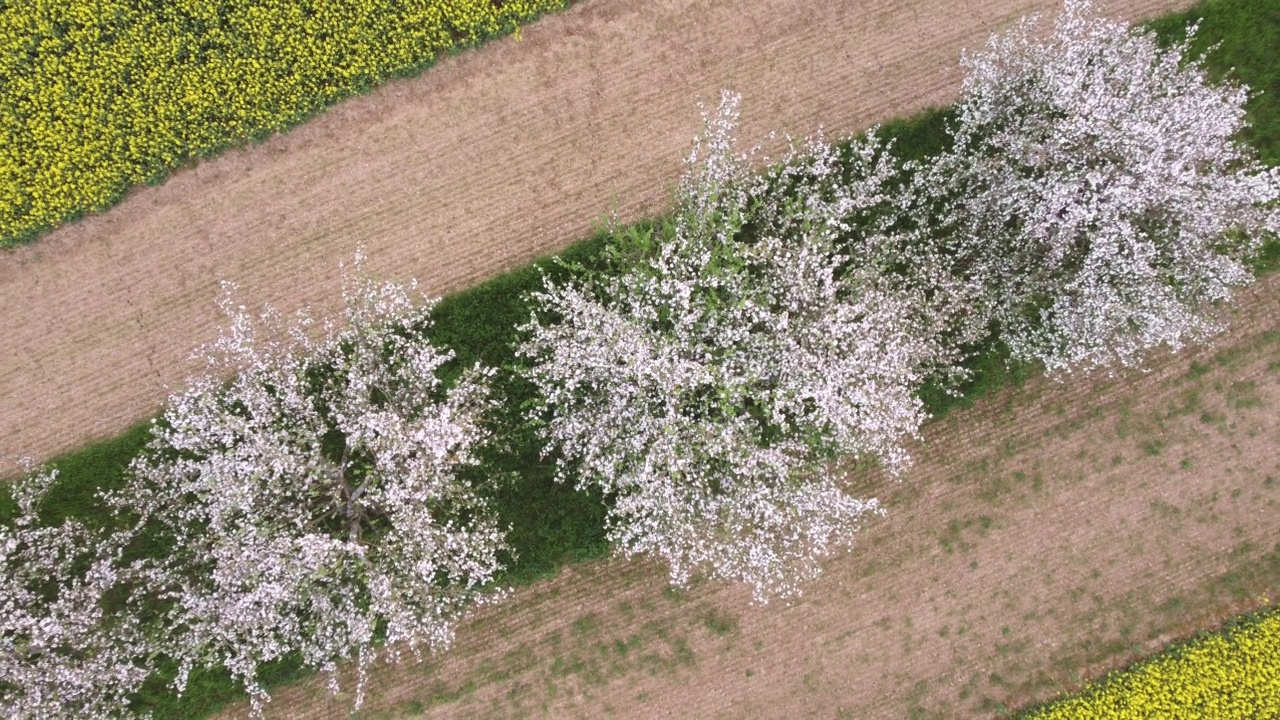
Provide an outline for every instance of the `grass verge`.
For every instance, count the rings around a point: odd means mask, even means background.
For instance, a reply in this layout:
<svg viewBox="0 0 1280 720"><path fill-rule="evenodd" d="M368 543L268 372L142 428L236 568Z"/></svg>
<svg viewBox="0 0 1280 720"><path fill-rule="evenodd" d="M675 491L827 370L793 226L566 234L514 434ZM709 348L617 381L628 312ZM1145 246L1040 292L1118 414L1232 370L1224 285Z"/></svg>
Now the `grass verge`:
<svg viewBox="0 0 1280 720"><path fill-rule="evenodd" d="M503 523L511 526L509 541L516 552L500 582L520 585L555 573L562 564L601 556L608 550L603 523L605 510L602 499L553 482L554 458L540 457L540 445L517 420L533 390L508 371L503 373L495 390L508 400L498 421L508 434L509 448L486 456L487 472L508 473L518 479L495 490L493 501ZM1280 165L1280 57L1273 52L1280 43L1280 0L1210 0L1190 11L1158 20L1151 25L1167 40L1181 37L1190 21L1202 22L1196 49L1220 43L1208 60L1213 72L1223 74L1232 66L1231 77L1271 93L1254 96L1248 107L1253 128L1249 138L1266 162ZM512 352L516 326L530 317L524 295L540 286L542 273L566 272L547 258L441 300L435 312L434 341L456 352L455 368L477 361L507 369L516 362ZM94 498L98 489L118 485L129 460L143 447L149 435L146 422L117 437L53 459L48 464L60 470L61 481L44 505L50 519L67 516L92 517L98 512ZM245 696L225 673L194 673L186 694L178 699L167 689L165 672L148 683L137 705L158 718L204 717ZM1011 366L1003 349L989 346L969 361L973 375L958 398L927 387L922 396L935 418L1010 383L1019 383L1035 369L1028 366ZM880 136L894 139L897 155L908 159L933 153L944 147L948 109L937 109L881 126ZM623 227L613 232L604 231L566 250L561 256L588 269L606 267L603 251L614 235L630 231ZM269 688L303 676L297 663L281 663L264 677ZM1280 263L1280 242L1270 242L1255 268L1261 273L1273 271ZM13 504L0 493L0 515L10 516ZM662 226L667 217L641 221L638 226Z"/></svg>

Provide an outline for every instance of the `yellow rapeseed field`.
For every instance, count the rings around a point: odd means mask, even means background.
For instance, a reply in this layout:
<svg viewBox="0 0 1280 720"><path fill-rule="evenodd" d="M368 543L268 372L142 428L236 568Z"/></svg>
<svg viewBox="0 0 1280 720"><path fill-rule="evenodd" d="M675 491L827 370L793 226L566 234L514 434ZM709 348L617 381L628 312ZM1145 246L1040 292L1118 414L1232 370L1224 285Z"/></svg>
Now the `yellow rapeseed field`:
<svg viewBox="0 0 1280 720"><path fill-rule="evenodd" d="M1116 673L1075 695L1051 702L1023 715L1023 720L1144 720L1167 719L1188 720L1273 720L1280 717L1280 607L1266 612L1247 616L1233 623L1221 632L1192 639L1127 670Z"/></svg>
<svg viewBox="0 0 1280 720"><path fill-rule="evenodd" d="M432 62L443 52L517 30L519 23L545 12L562 8L567 0L73 0L28 0L0 4L0 124L5 140L0 150L0 246L11 245L63 221L115 203L130 186L158 179L183 161L286 128L330 103Z"/></svg>

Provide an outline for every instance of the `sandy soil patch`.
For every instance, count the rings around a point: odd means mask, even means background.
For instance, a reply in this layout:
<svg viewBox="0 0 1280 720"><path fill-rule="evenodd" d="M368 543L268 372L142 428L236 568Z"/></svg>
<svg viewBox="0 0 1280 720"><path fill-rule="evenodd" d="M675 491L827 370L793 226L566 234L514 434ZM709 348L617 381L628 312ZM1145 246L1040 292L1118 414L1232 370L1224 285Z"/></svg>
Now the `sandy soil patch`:
<svg viewBox="0 0 1280 720"><path fill-rule="evenodd" d="M1232 328L1212 346L1156 360L1147 372L1055 383L1042 378L1008 389L926 427L917 465L900 484L864 471L852 479L866 493L888 498L889 515L868 525L852 551L829 562L824 576L794 605L752 606L745 588L707 584L682 593L667 590L661 567L612 559L569 568L555 579L529 587L461 627L455 648L427 663L379 669L363 717L910 718L988 717L1077 687L1079 683L1280 594L1280 328L1280 276L1272 276L1245 295L1233 313ZM349 698L329 699L319 681L278 691L268 717L312 719L347 717ZM244 717L242 706L219 717Z"/></svg>
<svg viewBox="0 0 1280 720"><path fill-rule="evenodd" d="M137 189L122 205L46 236L32 247L0 253L0 474L12 470L17 456L43 458L110 435L155 412L193 367L189 354L216 334L218 280L239 282L239 299L251 307L268 301L287 311L307 304L332 310L338 300L337 261L365 245L373 272L399 279L418 276L433 295L457 289L584 237L615 202L624 221L662 210L699 123L695 100L714 103L722 87L744 95L744 140L751 141L770 129L801 135L826 125L829 135L862 130L877 121L952 101L961 77L958 54L1027 11L1057 7L1051 0L838 1L772 0L728 4L711 0L589 0L526 28L522 42L509 38L449 59L417 79L393 83L368 96L348 101L292 132L179 172L162 186ZM1189 0L1112 0L1111 12L1134 20L1190 5Z"/></svg>

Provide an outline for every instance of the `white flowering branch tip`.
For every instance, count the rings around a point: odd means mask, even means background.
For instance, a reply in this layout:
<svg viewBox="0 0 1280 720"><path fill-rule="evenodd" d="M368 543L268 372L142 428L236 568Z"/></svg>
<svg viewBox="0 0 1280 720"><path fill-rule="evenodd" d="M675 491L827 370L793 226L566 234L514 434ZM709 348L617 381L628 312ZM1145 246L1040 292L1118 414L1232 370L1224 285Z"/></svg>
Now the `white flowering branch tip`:
<svg viewBox="0 0 1280 720"><path fill-rule="evenodd" d="M759 599L794 596L818 571L820 558L849 542L861 519L880 510L875 501L852 499L824 472L828 459L845 454L874 456L896 471L909 463L900 441L915 434L924 414L915 392L927 372L946 355L921 298L851 258L846 249L855 216L885 203L896 165L874 138L852 147L860 162L846 183L836 150L817 139L796 147L777 170L758 175L733 147L739 97L726 91L715 116L704 113L704 131L696 140L676 196L671 239L646 235L641 242L656 249L620 276L581 284L545 284L519 353L533 361L528 375L546 400L534 413L550 446L558 448L577 470L575 482L617 498L609 513L609 538L624 555L643 553L664 559L677 586L699 574L750 583ZM858 238L872 247L883 238Z"/></svg>
<svg viewBox="0 0 1280 720"><path fill-rule="evenodd" d="M190 379L188 391L174 396L145 453L132 463L130 484L113 499L118 506L146 517L168 534L174 551L147 578L152 596L173 598L165 622L176 631L167 651L181 663L179 690L190 667L223 666L245 684L256 715L269 698L258 677L261 665L295 654L309 667L333 670L341 661L357 661L356 703L362 699L366 669L383 639L397 658L396 647L443 649L451 640L453 627L494 579L505 542L492 511L457 471L474 460L474 449L489 437L481 418L494 402L484 385L493 372L477 366L447 389L437 373L453 356L429 342L431 302L414 301L405 285L343 276L346 310L342 328L326 322L320 338L304 331L312 322L305 315L287 329L277 312L265 311L256 322L228 299L223 304L231 323L209 350L211 374ZM228 382L219 371L226 368L238 373Z"/></svg>
<svg viewBox="0 0 1280 720"><path fill-rule="evenodd" d="M956 146L922 175L920 194L948 197L935 231L975 284L985 288L988 315L1018 359L1041 361L1051 373L1139 365L1148 350L1162 345L1174 350L1218 331L1213 307L1252 278L1245 262L1259 250L1263 236L1280 230L1280 171L1263 168L1240 141L1249 89L1229 83L1211 84L1200 59L1188 55L1194 26L1185 40L1162 49L1153 33L1099 16L1089 0L1069 0L1046 34L1038 18L1027 18L963 60L968 70L953 132Z"/></svg>

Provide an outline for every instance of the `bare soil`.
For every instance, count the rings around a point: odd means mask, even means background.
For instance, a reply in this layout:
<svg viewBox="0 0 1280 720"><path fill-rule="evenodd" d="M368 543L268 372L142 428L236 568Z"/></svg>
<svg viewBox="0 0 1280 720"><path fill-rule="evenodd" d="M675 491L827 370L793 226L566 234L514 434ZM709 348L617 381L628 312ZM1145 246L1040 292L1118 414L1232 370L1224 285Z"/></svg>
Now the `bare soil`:
<svg viewBox="0 0 1280 720"><path fill-rule="evenodd" d="M961 717L991 715L1050 695L1280 593L1280 334L1280 278L1273 277L1243 298L1230 333L1211 348L1155 361L1150 373L1012 388L928 427L916 469L898 484L864 471L850 479L863 493L883 496L891 513L871 523L800 601L788 606L753 607L744 588L712 585L671 593L659 566L614 560L579 565L479 613L460 629L455 649L428 662L377 671L366 705L367 717ZM21 454L43 458L108 435L153 412L190 369L189 352L215 335L217 281L235 280L242 303L334 307L338 262L363 243L374 271L391 278L420 277L432 294L463 287L584 236L615 201L622 221L661 211L698 123L695 99L713 103L723 86L743 93L746 141L770 129L805 135L825 122L829 135L859 131L875 121L952 101L960 78L958 52L1026 11L1056 4L1044 1L904 2L764 0L745 6L701 0L589 0L512 38L447 60L427 73L348 102L285 135L180 172L162 186L139 189L117 208L59 230L31 247L0 254L0 474ZM319 681L278 691L270 715L297 718L344 717L350 698L330 699ZM1182 0L1116 0L1110 10L1134 20L1189 5Z"/></svg>
<svg viewBox="0 0 1280 720"><path fill-rule="evenodd" d="M1280 274L1246 292L1231 314L1231 329L1213 345L1155 359L1146 372L1052 382L1041 377L1004 390L926 426L915 468L899 483L862 470L849 479L860 494L885 497L889 513L867 525L851 551L834 558L802 599L790 605L752 606L743 587L707 584L682 592L667 590L663 569L647 562L610 560L570 567L555 579L520 589L505 603L481 610L460 629L454 648L424 663L377 668L362 717L911 718L992 717L1079 688L1079 684L1242 611L1267 605L1280 594L1280 333ZM351 695L332 700L318 679L276 692L267 717L314 719L347 717ZM244 717L248 709L236 706L219 717Z"/></svg>
<svg viewBox="0 0 1280 720"><path fill-rule="evenodd" d="M190 353L216 336L218 281L239 283L238 300L253 308L267 301L288 312L305 304L331 311L338 302L338 261L364 245L372 272L398 279L418 277L432 295L458 289L584 237L613 206L624 222L661 211L699 123L696 99L714 105L722 87L738 90L744 97L743 139L751 143L769 129L804 136L826 123L829 136L863 130L874 122L953 101L961 77L958 55L1025 12L1056 7L1052 0L883 0L717 2L713 0L591 0L526 27L521 41L510 38L449 58L416 79L393 82L366 97L349 100L291 132L178 172L162 186L138 188L120 206L60 229L26 248L0 254L0 476L22 455L43 459L115 433L155 412L194 367ZM1132 20L1188 6L1190 0L1112 0L1111 12Z"/></svg>

